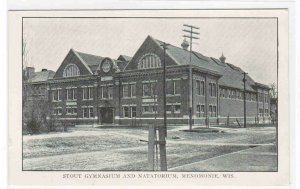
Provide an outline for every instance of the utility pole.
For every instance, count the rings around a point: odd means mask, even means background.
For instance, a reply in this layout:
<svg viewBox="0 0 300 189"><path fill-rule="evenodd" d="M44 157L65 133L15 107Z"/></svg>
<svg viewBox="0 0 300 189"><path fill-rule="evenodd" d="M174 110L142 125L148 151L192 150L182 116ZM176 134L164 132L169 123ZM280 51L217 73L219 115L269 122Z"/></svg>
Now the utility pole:
<svg viewBox="0 0 300 189"><path fill-rule="evenodd" d="M167 165L166 150L166 146L167 128L167 123L166 104L166 51L168 48L166 47L170 44L164 43L160 46L162 46L164 50L163 76L163 108L164 114L163 112L164 118L164 123L162 127L159 127L159 143L160 159L161 171L167 171Z"/></svg>
<svg viewBox="0 0 300 189"><path fill-rule="evenodd" d="M244 90L244 128L246 128L246 80L247 82L246 75L248 73L244 72L243 74L244 78L243 76Z"/></svg>
<svg viewBox="0 0 300 189"><path fill-rule="evenodd" d="M201 34L192 30L199 30L200 28L190 25L185 24L182 26L189 28L187 29L183 29L183 31L188 33L190 35L184 35L182 36L190 39L190 52L189 69L189 130L192 130L192 120L193 96L193 86L192 69L191 65L192 53L193 52L192 49L193 39L200 39L197 37L195 37L195 35L199 35Z"/></svg>

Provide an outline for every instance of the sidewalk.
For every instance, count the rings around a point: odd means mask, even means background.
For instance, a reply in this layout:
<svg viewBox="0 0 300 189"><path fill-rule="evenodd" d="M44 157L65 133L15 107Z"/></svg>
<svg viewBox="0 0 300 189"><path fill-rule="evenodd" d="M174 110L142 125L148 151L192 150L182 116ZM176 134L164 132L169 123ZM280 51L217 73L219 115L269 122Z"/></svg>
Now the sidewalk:
<svg viewBox="0 0 300 189"><path fill-rule="evenodd" d="M277 171L277 155L275 146L258 146L260 147L250 148L236 152L215 157L205 160L193 163L172 168L168 169L168 171L221 171L219 172L226 171L224 172L231 171L240 171L244 172L253 171Z"/></svg>

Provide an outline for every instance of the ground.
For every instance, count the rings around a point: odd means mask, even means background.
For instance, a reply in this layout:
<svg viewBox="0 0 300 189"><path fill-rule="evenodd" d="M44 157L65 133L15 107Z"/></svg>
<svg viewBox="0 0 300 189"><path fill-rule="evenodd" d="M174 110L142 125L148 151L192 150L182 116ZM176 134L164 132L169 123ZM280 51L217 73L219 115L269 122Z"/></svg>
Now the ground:
<svg viewBox="0 0 300 189"><path fill-rule="evenodd" d="M147 156L147 142L148 132L147 128L124 128L118 127L112 128L73 129L67 132L61 133L54 133L35 135L23 135L23 170L98 170L113 171L118 170L135 171L148 170ZM212 132L204 132L199 128L200 132L186 132L181 131L188 128L187 126L177 127L168 127L167 148L167 162L169 171L277 171L277 156L275 142L275 127L262 127L264 126L245 128L214 128ZM157 165L154 169L158 169Z"/></svg>

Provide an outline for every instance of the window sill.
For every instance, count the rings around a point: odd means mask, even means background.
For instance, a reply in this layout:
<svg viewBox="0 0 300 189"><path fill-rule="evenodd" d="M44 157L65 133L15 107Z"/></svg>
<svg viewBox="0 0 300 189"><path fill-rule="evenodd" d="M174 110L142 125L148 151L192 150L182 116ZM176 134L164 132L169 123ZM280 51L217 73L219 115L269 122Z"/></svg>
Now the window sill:
<svg viewBox="0 0 300 189"><path fill-rule="evenodd" d="M122 97L122 99L136 99L136 96L132 96L134 97Z"/></svg>
<svg viewBox="0 0 300 189"><path fill-rule="evenodd" d="M165 96L169 97L173 97L180 96L180 94L168 94Z"/></svg>
<svg viewBox="0 0 300 189"><path fill-rule="evenodd" d="M90 101L94 99L92 98L90 99L82 99L82 101Z"/></svg>

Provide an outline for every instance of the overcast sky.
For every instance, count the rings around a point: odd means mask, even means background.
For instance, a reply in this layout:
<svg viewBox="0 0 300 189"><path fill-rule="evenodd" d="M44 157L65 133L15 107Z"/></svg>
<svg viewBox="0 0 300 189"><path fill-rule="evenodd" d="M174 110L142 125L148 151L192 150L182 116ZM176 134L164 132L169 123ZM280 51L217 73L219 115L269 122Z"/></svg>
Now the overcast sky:
<svg viewBox="0 0 300 189"><path fill-rule="evenodd" d="M222 19L218 18L212 19L203 18L187 19L177 19L113 18L24 18L23 27L23 35L27 42L29 65L34 66L37 71L45 68L56 71L71 48L73 48L78 51L97 55L105 57L117 58L121 53L132 57L139 47L148 35L176 46L179 46L183 40L183 24L191 24L199 27L200 37L193 46L193 50L201 53L206 56L219 58L223 52L227 62L231 63L244 69L254 80L265 84L269 84L277 81L277 32L276 19L229 19Z"/></svg>

